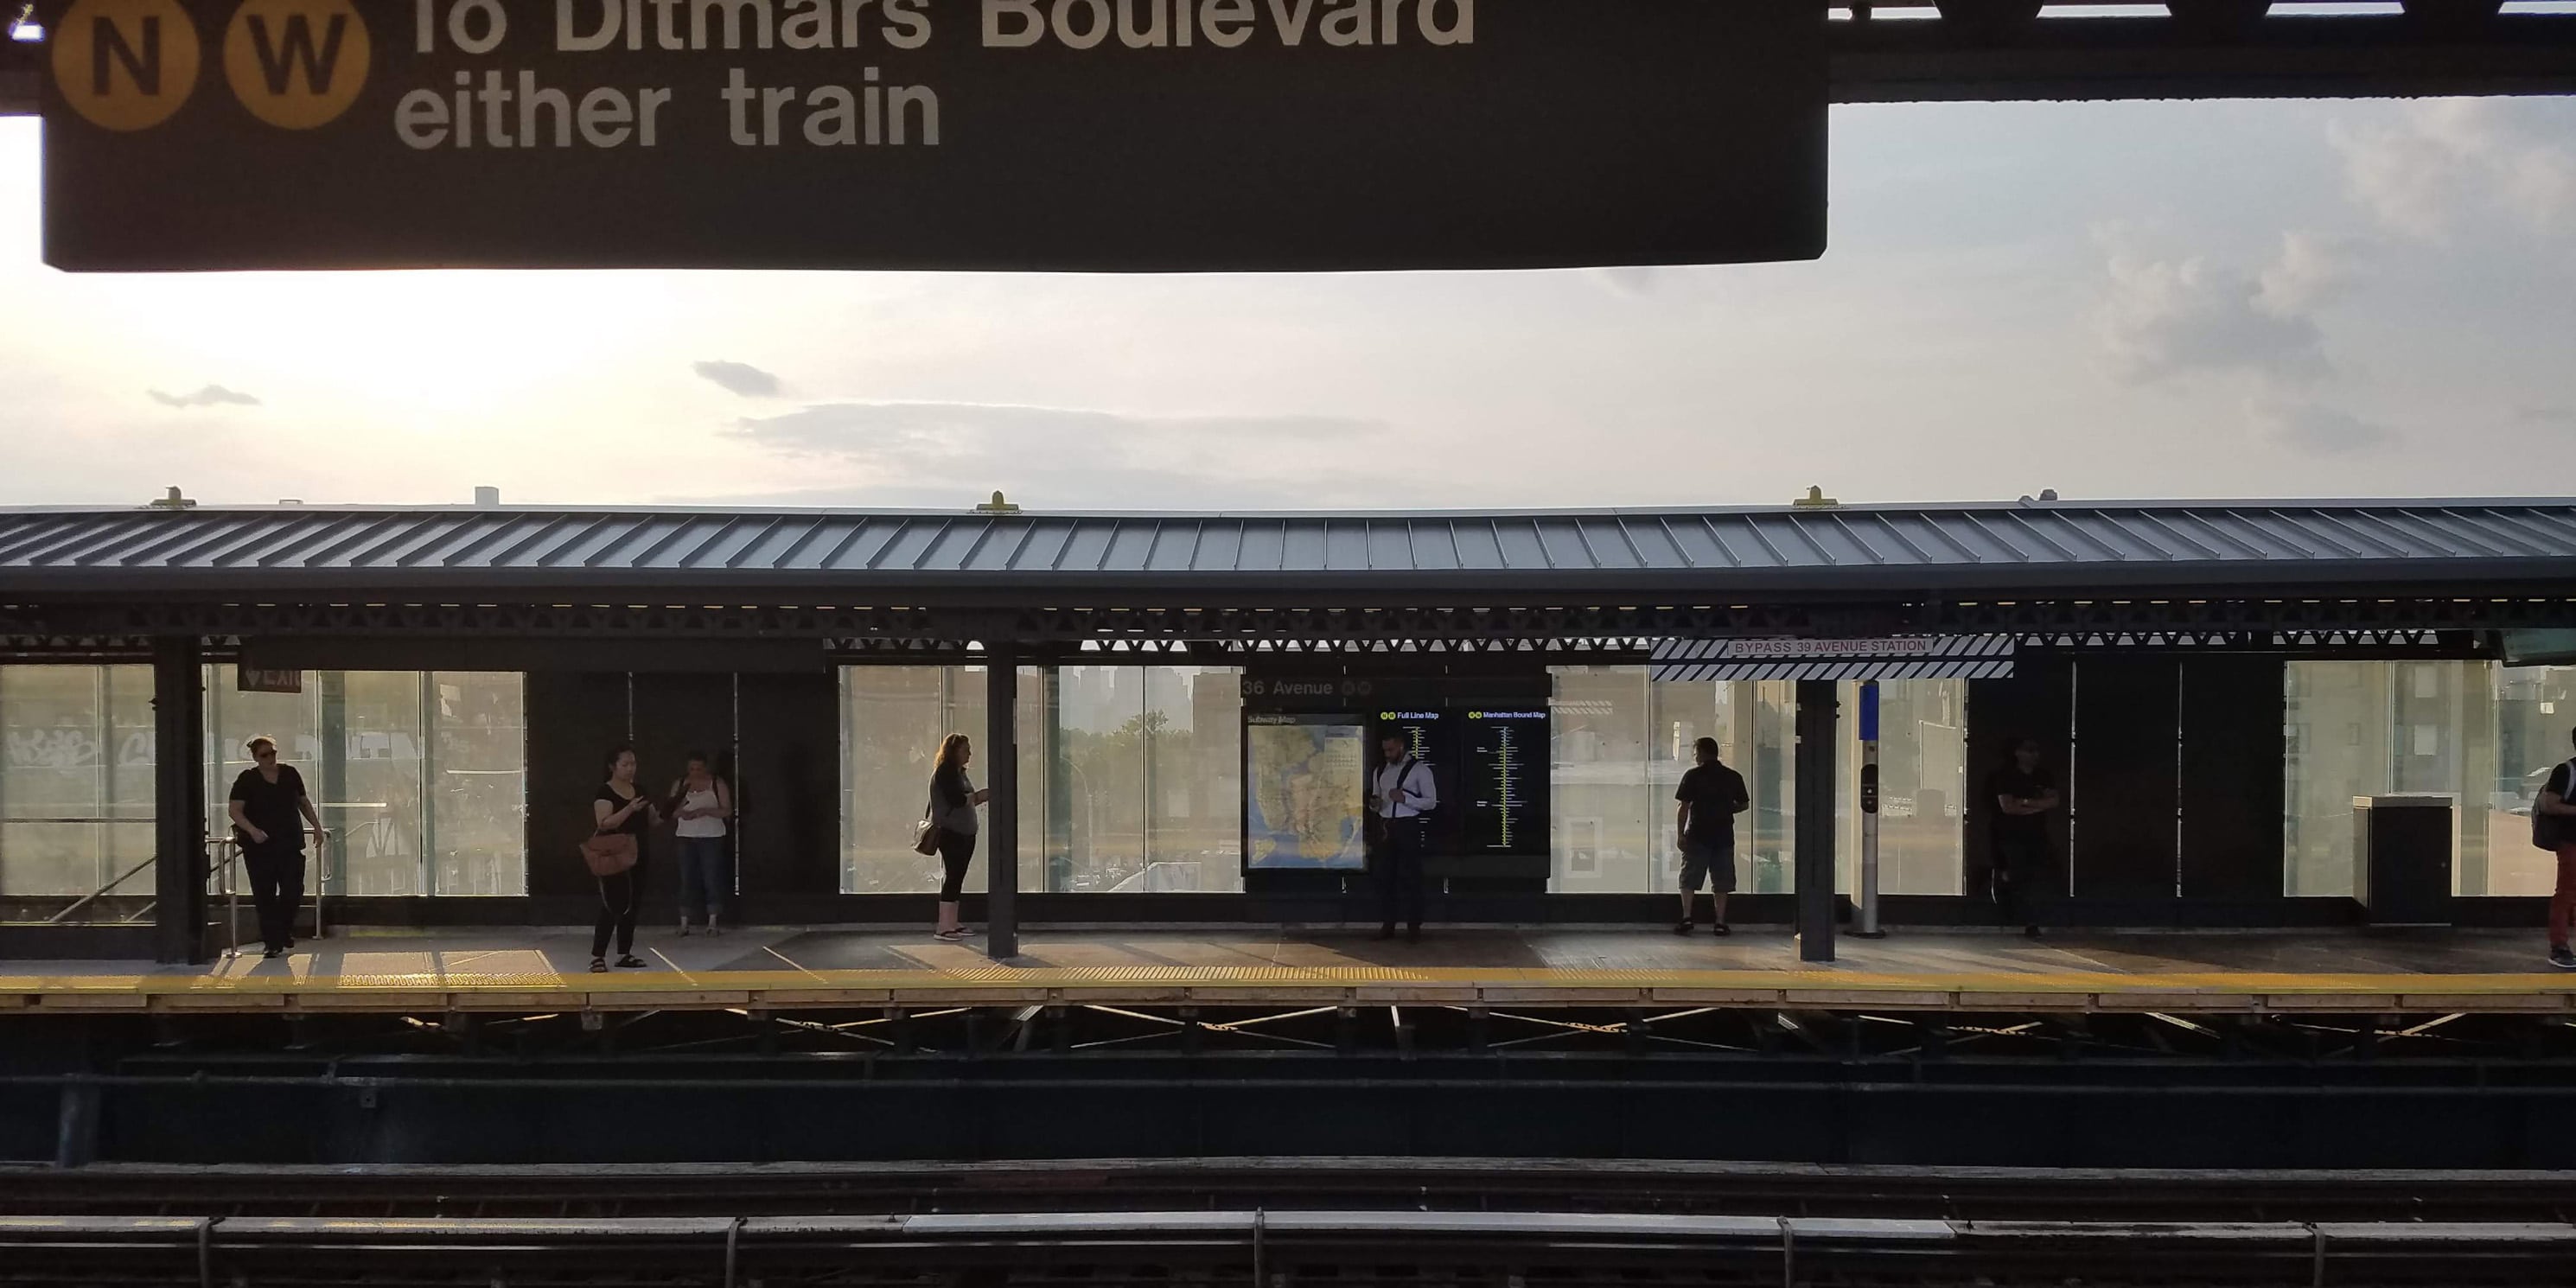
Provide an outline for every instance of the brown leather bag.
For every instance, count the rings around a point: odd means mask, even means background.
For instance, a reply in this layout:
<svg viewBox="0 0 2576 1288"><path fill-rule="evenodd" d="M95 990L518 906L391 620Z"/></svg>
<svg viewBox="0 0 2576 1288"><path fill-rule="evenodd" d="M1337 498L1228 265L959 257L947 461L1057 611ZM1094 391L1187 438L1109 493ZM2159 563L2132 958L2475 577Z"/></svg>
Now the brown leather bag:
<svg viewBox="0 0 2576 1288"><path fill-rule="evenodd" d="M579 844L582 857L592 875L602 878L627 872L637 864L639 853L635 837L628 832L597 832Z"/></svg>

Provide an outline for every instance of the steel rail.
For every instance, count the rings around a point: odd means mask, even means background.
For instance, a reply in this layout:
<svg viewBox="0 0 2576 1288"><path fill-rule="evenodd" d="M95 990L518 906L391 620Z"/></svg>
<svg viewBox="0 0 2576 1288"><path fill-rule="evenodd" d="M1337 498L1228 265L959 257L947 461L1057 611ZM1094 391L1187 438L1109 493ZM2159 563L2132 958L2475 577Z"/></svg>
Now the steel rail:
<svg viewBox="0 0 2576 1288"><path fill-rule="evenodd" d="M221 1165L187 1168L111 1163L72 1168L0 1166L0 1211L14 1214L365 1217L526 1216L575 1210L601 1216L706 1216L750 1210L768 1215L1015 1211L1041 1206L1062 1212L1118 1205L1210 1210L1236 1207L1445 1211L1650 1210L1678 1215L1756 1209L1797 1217L1923 1215L1975 1221L2056 1219L2344 1221L2557 1220L2576 1210L2576 1174L2557 1172L2347 1172L1873 1167L1679 1162L1422 1158L1248 1158L1207 1160L1102 1159L1056 1162L707 1165L650 1165L623 1169L612 1179L590 1165Z"/></svg>

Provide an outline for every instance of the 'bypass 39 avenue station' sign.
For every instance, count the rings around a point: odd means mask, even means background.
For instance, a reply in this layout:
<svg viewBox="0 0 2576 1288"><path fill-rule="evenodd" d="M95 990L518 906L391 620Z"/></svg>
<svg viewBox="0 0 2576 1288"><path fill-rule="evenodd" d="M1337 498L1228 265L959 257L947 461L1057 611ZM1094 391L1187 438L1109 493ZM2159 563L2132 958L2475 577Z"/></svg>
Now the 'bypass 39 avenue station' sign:
<svg viewBox="0 0 2576 1288"><path fill-rule="evenodd" d="M1822 18L1814 6L1762 0L47 0L44 256L61 269L114 271L475 266L1201 271L1668 264L1811 258L1824 249L1826 82Z"/></svg>

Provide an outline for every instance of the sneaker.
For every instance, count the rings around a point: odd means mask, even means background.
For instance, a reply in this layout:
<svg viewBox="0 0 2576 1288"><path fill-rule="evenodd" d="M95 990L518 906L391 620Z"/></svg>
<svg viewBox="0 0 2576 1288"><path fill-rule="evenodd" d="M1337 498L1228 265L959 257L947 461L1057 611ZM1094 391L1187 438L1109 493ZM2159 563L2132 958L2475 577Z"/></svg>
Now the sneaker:
<svg viewBox="0 0 2576 1288"><path fill-rule="evenodd" d="M933 937L944 942L958 942L965 938L965 932L961 929L933 931Z"/></svg>
<svg viewBox="0 0 2576 1288"><path fill-rule="evenodd" d="M264 949L262 959L277 959L285 956L285 950L277 947L269 947Z"/></svg>
<svg viewBox="0 0 2576 1288"><path fill-rule="evenodd" d="M689 937L693 933L689 922L684 921L679 924L677 934L680 937Z"/></svg>
<svg viewBox="0 0 2576 1288"><path fill-rule="evenodd" d="M1694 922L1686 920L1677 923L1674 930L1675 934L1686 936L1692 934L1694 929Z"/></svg>
<svg viewBox="0 0 2576 1288"><path fill-rule="evenodd" d="M2572 951L2568 945L2556 945L2549 950L2548 961L2554 967L2562 969L2576 969L2576 951Z"/></svg>
<svg viewBox="0 0 2576 1288"><path fill-rule="evenodd" d="M1731 928L1727 923L1717 922L1712 924L1711 929L1712 935L1719 936L1731 935Z"/></svg>

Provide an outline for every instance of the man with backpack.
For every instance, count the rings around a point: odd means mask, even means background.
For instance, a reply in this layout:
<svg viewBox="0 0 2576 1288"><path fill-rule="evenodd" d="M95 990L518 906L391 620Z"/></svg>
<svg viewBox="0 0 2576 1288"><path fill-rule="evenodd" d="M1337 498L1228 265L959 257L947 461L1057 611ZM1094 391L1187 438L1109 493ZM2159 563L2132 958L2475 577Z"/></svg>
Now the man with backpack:
<svg viewBox="0 0 2576 1288"><path fill-rule="evenodd" d="M2576 801L2576 759L2556 765L2535 802L2532 815L2533 841L2539 848L2554 851L2556 858L2556 881L2549 909L2549 961L2554 967L2576 970L2576 953L2569 944L2571 922L2576 922ZM2576 730L2571 730L2571 741L2576 741Z"/></svg>
<svg viewBox="0 0 2576 1288"><path fill-rule="evenodd" d="M1391 731L1382 738L1380 763L1369 794L1369 808L1377 816L1379 880L1384 912L1379 938L1392 939L1398 918L1406 920L1408 941L1419 941L1424 914L1424 861L1429 845L1430 813L1439 806L1436 782L1429 766L1413 754L1406 738Z"/></svg>

